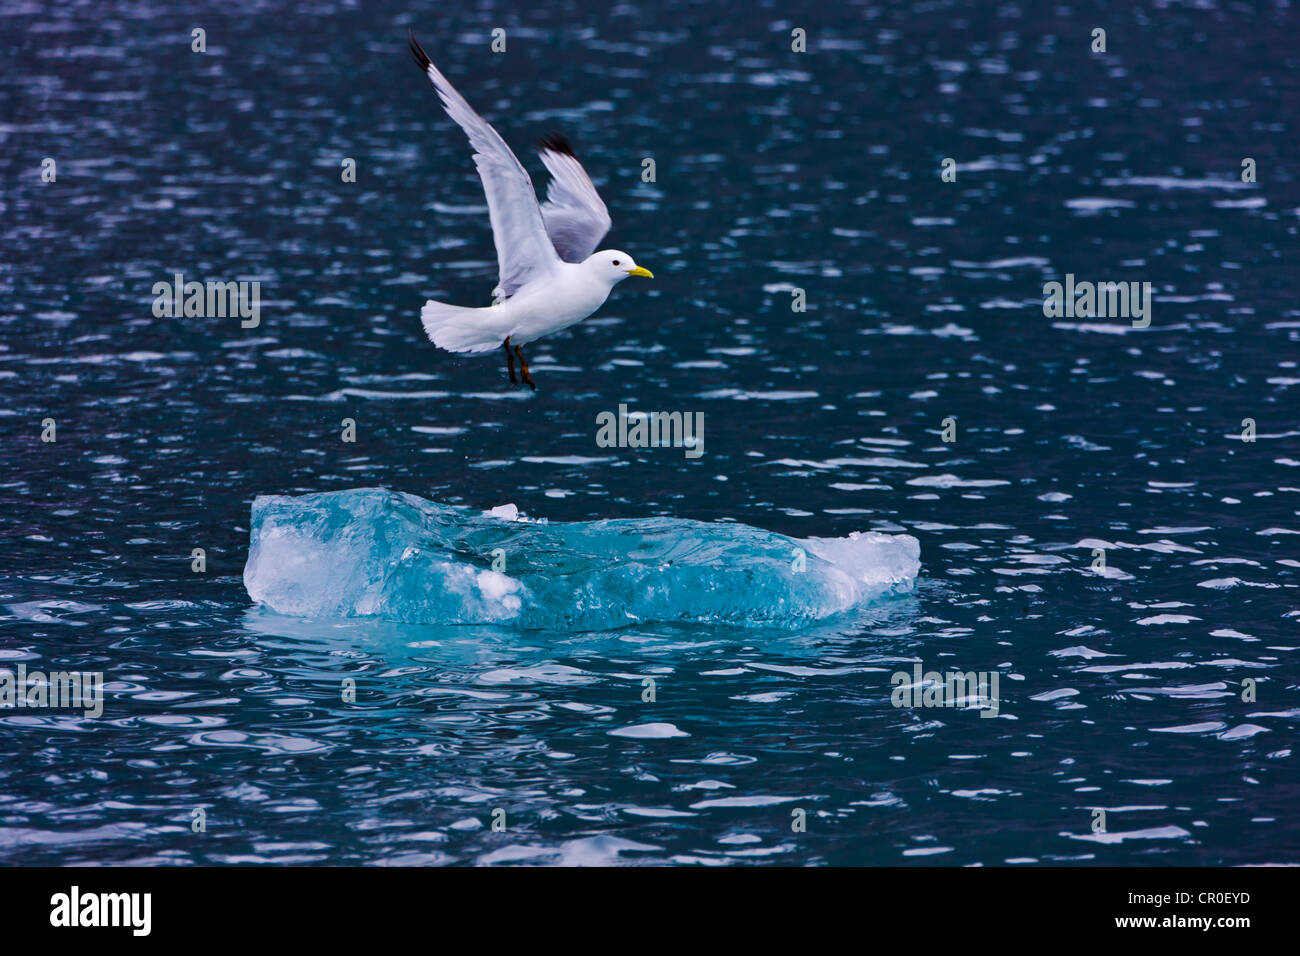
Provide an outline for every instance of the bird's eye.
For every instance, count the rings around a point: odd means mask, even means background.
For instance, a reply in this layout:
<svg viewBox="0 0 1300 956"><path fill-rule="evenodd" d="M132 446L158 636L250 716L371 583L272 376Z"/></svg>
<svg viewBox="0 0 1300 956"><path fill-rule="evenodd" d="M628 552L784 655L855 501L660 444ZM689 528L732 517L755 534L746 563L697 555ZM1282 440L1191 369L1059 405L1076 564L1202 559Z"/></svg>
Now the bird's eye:
<svg viewBox="0 0 1300 956"><path fill-rule="evenodd" d="M612 264L615 266L619 266L620 264L620 260L615 259Z"/></svg>

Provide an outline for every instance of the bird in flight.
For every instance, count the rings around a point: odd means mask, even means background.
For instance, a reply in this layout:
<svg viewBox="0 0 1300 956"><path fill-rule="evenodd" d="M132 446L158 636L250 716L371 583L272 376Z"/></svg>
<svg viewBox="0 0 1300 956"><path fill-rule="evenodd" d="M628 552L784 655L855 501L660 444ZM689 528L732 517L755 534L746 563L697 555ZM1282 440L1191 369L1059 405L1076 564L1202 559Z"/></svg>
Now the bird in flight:
<svg viewBox="0 0 1300 956"><path fill-rule="evenodd" d="M437 92L449 116L465 131L475 152L473 157L485 190L499 268L499 282L489 307L475 308L428 300L420 313L425 333L436 346L452 352L477 353L503 347L511 383L516 383L515 358L519 360L523 384L536 389L521 347L543 336L568 327L591 315L604 303L615 285L629 276L654 277L650 271L637 265L629 255L617 250L594 251L611 226L610 214L566 138L554 133L540 141L540 157L552 177L545 202L539 206L529 174L495 129L476 113L435 66L411 33L410 50Z"/></svg>

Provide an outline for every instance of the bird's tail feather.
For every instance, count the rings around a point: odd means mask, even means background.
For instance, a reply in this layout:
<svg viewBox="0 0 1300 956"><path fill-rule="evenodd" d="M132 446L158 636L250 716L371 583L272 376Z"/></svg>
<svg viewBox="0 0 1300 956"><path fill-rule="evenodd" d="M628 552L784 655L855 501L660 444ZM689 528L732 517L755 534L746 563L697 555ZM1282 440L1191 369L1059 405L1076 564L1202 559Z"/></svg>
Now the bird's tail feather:
<svg viewBox="0 0 1300 956"><path fill-rule="evenodd" d="M481 352L500 347L503 338L489 328L483 320L487 309L464 307L428 300L422 308L421 317L423 327L430 340L438 347L453 352Z"/></svg>

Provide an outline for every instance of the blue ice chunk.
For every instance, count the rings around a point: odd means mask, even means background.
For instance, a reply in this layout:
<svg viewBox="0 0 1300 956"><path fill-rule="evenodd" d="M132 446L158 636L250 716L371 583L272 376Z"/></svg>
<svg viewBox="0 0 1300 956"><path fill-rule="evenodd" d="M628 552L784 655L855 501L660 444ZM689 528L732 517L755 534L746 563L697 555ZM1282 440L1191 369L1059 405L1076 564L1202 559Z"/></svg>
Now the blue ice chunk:
<svg viewBox="0 0 1300 956"><path fill-rule="evenodd" d="M613 519L568 523L546 523L517 518L509 505L487 513L432 502L409 494L371 488L300 496L260 496L253 502L250 549L243 580L251 599L280 613L309 618L372 616L400 622L440 624L489 624L528 629L600 630L647 622L694 622L794 626L844 612L859 604L910 591L919 569L919 543L912 536L857 532L845 538L792 538L737 523L712 523L670 518Z"/></svg>

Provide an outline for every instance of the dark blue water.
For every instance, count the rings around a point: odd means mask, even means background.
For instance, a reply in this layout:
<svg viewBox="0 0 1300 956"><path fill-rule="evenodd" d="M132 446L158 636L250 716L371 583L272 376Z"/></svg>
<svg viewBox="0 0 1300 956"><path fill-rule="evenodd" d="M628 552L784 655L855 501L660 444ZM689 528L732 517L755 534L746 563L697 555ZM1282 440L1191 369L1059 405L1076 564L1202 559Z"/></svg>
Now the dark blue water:
<svg viewBox="0 0 1300 956"><path fill-rule="evenodd" d="M347 3L205 5L182 13L152 2L15 2L0 17L0 667L104 672L104 713L0 709L0 861L8 863L374 863L1183 864L1300 862L1295 732L1300 718L1300 309L1295 305L1297 16L1288 4L775 3L542 4L472 10ZM919 537L922 569L914 594L800 631L654 624L588 634L290 619L252 606L242 583L253 497L381 486L480 509L507 503L552 521L663 516L744 523L801 538L873 530ZM627 250L657 278L623 284L594 319L531 346L536 394L509 387L497 357L450 357L424 340L417 315L425 297L482 305L496 281L495 256L469 149L404 50L408 25L469 100L497 126L545 188L530 142L557 127L573 138L616 220L607 244ZM1042 286L1065 277L1153 283L1152 323L1044 317ZM262 320L154 318L152 286L178 272L193 280L260 280ZM598 448L594 417L618 407L704 412L706 450ZM923 669L998 672L1000 712L892 706L892 673ZM507 29L507 52L488 52L493 27ZM808 30L808 53L790 51L793 28ZM1094 27L1107 29L1107 53L1090 52ZM356 183L339 181L344 157L357 160ZM940 180L943 158L957 159L957 182ZM1245 157L1256 160L1258 183L1240 182ZM189 49L197 26L207 30L207 54Z"/></svg>

